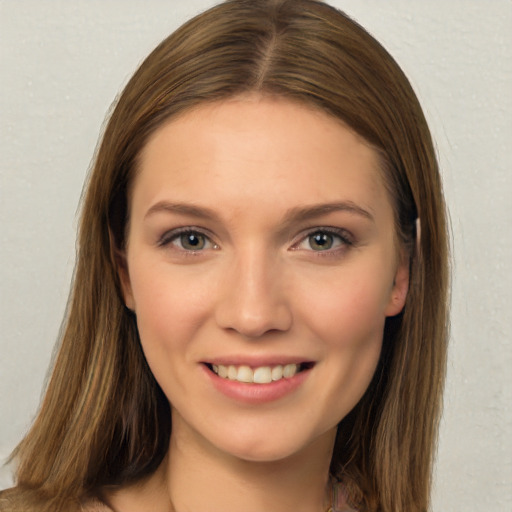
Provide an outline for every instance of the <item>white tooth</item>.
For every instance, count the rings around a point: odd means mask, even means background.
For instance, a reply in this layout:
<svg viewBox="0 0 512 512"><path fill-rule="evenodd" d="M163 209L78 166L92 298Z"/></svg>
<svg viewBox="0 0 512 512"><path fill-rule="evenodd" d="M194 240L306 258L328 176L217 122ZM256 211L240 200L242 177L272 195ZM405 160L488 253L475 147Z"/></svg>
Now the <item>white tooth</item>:
<svg viewBox="0 0 512 512"><path fill-rule="evenodd" d="M280 380L283 376L283 367L280 365L279 365L272 368L271 375L272 380L275 381Z"/></svg>
<svg viewBox="0 0 512 512"><path fill-rule="evenodd" d="M218 374L218 366L216 365L212 365L212 368L215 373Z"/></svg>
<svg viewBox="0 0 512 512"><path fill-rule="evenodd" d="M223 378L226 378L228 375L228 367L227 367L224 365L218 365L218 375Z"/></svg>
<svg viewBox="0 0 512 512"><path fill-rule="evenodd" d="M270 367L260 367L256 369L255 368L253 379L254 383L264 384L272 382L272 375Z"/></svg>
<svg viewBox="0 0 512 512"><path fill-rule="evenodd" d="M236 380L237 378L237 369L235 366L231 365L228 368L228 372L227 377L231 380Z"/></svg>
<svg viewBox="0 0 512 512"><path fill-rule="evenodd" d="M246 366L241 366L238 368L237 379L238 381L248 383L252 383L253 381L253 371L250 367Z"/></svg>
<svg viewBox="0 0 512 512"><path fill-rule="evenodd" d="M289 378L294 376L297 372L297 365L295 364L286 364L283 370L283 375L285 378Z"/></svg>

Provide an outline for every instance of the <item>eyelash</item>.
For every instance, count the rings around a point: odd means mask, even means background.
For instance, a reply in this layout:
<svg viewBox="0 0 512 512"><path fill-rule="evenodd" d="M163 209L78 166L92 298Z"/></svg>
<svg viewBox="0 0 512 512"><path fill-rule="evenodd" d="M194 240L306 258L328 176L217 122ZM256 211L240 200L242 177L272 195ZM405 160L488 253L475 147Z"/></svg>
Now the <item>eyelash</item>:
<svg viewBox="0 0 512 512"><path fill-rule="evenodd" d="M345 251L348 247L356 245L352 235L344 229L331 227L316 227L306 232L301 234L297 241L291 246L291 250L302 250L300 246L314 235L327 235L338 239L338 244L333 248L330 247L324 250L304 249L309 252L315 253L315 256L323 257L337 255L342 251ZM205 239L206 244L212 245L207 248L215 250L220 247L212 241L211 236L205 233L202 229L191 226L179 228L164 233L157 243L158 247L167 247L179 239L184 235L191 235ZM196 250L187 249L182 246L174 248L188 255L197 255L205 249L202 247Z"/></svg>
<svg viewBox="0 0 512 512"><path fill-rule="evenodd" d="M207 244L211 244L210 249L217 249L218 245L212 241L211 237L198 227L188 226L183 228L178 228L165 233L163 235L158 242L158 247L167 247L184 235L195 235L193 236L204 238ZM181 247L176 247L176 249L181 251L186 254L195 255L199 254L204 249L192 250Z"/></svg>
<svg viewBox="0 0 512 512"><path fill-rule="evenodd" d="M315 256L321 257L338 256L340 252L344 252L347 248L355 245L354 236L344 229L332 227L316 227L303 234L301 234L300 239L292 245L292 250L301 250L300 246L304 243L307 243L310 238L315 235L327 235L338 239L338 244L333 248L330 247L324 250L305 249L306 251L315 253Z"/></svg>

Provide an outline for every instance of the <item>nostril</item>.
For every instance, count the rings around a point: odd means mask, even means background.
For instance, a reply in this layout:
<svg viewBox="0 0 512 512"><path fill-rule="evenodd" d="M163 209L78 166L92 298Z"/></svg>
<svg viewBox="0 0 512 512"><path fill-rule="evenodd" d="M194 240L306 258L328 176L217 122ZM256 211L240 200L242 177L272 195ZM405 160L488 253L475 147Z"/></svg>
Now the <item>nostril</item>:
<svg viewBox="0 0 512 512"><path fill-rule="evenodd" d="M276 269L271 271L259 261L254 262L255 256L250 254L233 269L232 274L228 275L219 290L218 300L215 305L215 315L217 323L223 329L236 331L247 339L257 339L270 332L287 331L292 324L292 311L288 296L285 292L286 288L276 274Z"/></svg>
<svg viewBox="0 0 512 512"><path fill-rule="evenodd" d="M275 305L266 307L262 305L249 307L247 303L238 303L231 306L224 304L217 312L217 319L218 325L224 329L236 332L244 337L248 339L257 339L269 334L276 334L289 330L292 324L292 315L290 309L284 305Z"/></svg>

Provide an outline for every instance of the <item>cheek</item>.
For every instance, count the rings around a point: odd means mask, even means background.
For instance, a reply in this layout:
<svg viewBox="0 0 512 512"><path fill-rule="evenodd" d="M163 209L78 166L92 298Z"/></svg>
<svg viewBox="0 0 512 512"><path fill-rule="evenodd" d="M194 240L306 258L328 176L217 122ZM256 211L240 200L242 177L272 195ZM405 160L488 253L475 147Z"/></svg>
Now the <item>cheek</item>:
<svg viewBox="0 0 512 512"><path fill-rule="evenodd" d="M352 385L361 387L363 392L372 376L380 355L384 330L385 320L380 301L356 290L348 296L344 295L326 306L318 315L316 324L317 334L323 338L326 350L332 355L329 363L333 365L332 370Z"/></svg>
<svg viewBox="0 0 512 512"><path fill-rule="evenodd" d="M308 326L307 331L319 348L321 354L315 389L315 403L321 412L322 420L321 428L327 429L339 423L358 403L366 391L372 379L380 357L385 320L381 290L370 280L365 282L344 280L344 286L330 286L321 293L310 294L307 309L305 301L302 308L303 313L302 317Z"/></svg>
<svg viewBox="0 0 512 512"><path fill-rule="evenodd" d="M302 308L317 332L323 333L322 337L339 348L350 347L356 348L367 343L372 343L376 340L381 341L386 315L386 307L389 300L391 284L383 280L379 272L363 274L359 273L330 280L327 286L320 288L308 288L315 293L303 294L304 299Z"/></svg>
<svg viewBox="0 0 512 512"><path fill-rule="evenodd" d="M208 298L211 294L207 279L195 278L192 282L185 272L169 272L168 266L154 266L148 269L147 265L131 276L137 321L141 342L145 352L153 351L160 352L167 352L176 350L185 345L208 316L209 310ZM195 286L190 286L193 281Z"/></svg>
<svg viewBox="0 0 512 512"><path fill-rule="evenodd" d="M318 299L316 309L310 309L310 318L315 337L323 340L325 372L326 379L323 400L326 404L336 404L332 411L332 422L336 423L353 409L362 397L369 386L380 358L385 321L386 317L384 311L385 294L381 288L375 286L375 280L346 282L346 287L332 288L329 293Z"/></svg>
<svg viewBox="0 0 512 512"><path fill-rule="evenodd" d="M373 375L380 356L386 316L385 311L390 292L391 284L377 271L364 274L358 273L358 277L339 279L340 285L333 283L321 293L315 293L303 307L314 337L323 341L323 347L329 367L329 372L336 384L333 388L353 389L351 395L359 399L366 389Z"/></svg>
<svg viewBox="0 0 512 512"><path fill-rule="evenodd" d="M177 403L181 400L192 399L193 390L188 382L187 364L193 356L193 342L198 336L198 332L209 316L209 306L208 297L212 291L197 279L192 288L190 278L183 278L183 272L169 272L169 267L156 265L151 268L148 264L132 275L133 290L136 306L137 325L142 348L151 371L171 403Z"/></svg>

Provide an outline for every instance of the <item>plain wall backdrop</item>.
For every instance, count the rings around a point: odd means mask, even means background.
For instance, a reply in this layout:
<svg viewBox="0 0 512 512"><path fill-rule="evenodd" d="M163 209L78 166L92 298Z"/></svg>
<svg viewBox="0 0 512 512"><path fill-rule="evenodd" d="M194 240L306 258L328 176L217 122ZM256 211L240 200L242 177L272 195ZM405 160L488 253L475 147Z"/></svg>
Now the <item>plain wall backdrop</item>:
<svg viewBox="0 0 512 512"><path fill-rule="evenodd" d="M512 510L512 293L512 2L508 0L428 0L339 0L330 2L350 14L383 43L409 76L427 115L438 149L453 230L453 296L452 331L445 403L435 481L433 510L437 512L490 510L504 512ZM211 0L22 0L0 1L0 108L0 244L0 459L4 460L26 431L37 410L65 306L73 268L76 213L82 187L106 113L114 99L142 59L161 40L185 20L215 3ZM11 484L10 468L0 468L0 489Z"/></svg>

